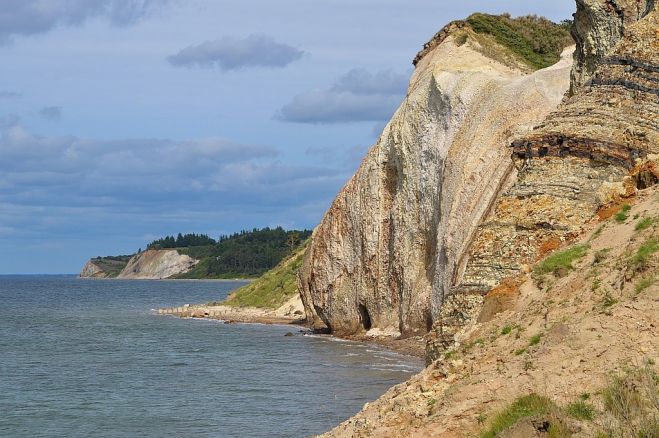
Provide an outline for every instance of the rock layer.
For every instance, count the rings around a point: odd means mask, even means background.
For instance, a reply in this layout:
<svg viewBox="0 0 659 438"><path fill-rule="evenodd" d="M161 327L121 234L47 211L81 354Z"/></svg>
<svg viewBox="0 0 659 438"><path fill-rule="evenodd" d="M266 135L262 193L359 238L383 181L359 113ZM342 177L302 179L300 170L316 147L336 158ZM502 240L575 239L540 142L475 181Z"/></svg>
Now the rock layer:
<svg viewBox="0 0 659 438"><path fill-rule="evenodd" d="M162 279L171 277L189 271L198 261L186 255L182 255L172 248L171 250L150 250L144 251L132 257L125 268L121 272L117 278L124 279Z"/></svg>
<svg viewBox="0 0 659 438"><path fill-rule="evenodd" d="M659 153L659 23L656 8L624 30L625 35L608 55L602 59L591 80L568 99L534 131L512 143L513 156L520 171L518 181L502 195L493 213L481 226L470 252L470 259L460 289L485 292L507 277L516 275L540 256L542 244L551 240L566 241L580 233L584 225L593 218L600 207L617 199L633 196L639 183L628 174L630 170ZM657 175L646 170L653 175L640 178L657 181ZM637 3L633 2L632 13L636 13Z"/></svg>
<svg viewBox="0 0 659 438"><path fill-rule="evenodd" d="M507 146L514 137L528 131L558 105L569 84L570 52L555 66L529 75L498 60L487 57L484 53L501 53L502 47L490 52L480 45L485 40L473 38L468 28L458 27L461 37L440 32L441 38L426 46L412 78L406 99L385 129L377 144L371 149L357 172L340 193L316 230L299 276L299 287L307 315L317 326L325 324L336 334L351 334L375 328L410 335L427 332L454 282L476 228L502 188L514 178L515 172Z"/></svg>

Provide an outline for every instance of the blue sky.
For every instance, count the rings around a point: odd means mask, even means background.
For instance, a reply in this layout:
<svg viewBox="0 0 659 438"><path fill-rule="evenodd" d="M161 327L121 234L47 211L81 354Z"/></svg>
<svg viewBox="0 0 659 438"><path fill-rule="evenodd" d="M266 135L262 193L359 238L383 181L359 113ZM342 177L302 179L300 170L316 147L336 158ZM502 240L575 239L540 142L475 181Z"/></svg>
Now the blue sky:
<svg viewBox="0 0 659 438"><path fill-rule="evenodd" d="M575 5L572 0L555 1L305 0L3 0L0 20L0 273L75 273L90 256L132 253L156 237L179 232L204 232L212 236L262 226L314 227L403 97L412 66L410 61L425 42L446 23L478 11L544 15L556 21L570 17Z"/></svg>

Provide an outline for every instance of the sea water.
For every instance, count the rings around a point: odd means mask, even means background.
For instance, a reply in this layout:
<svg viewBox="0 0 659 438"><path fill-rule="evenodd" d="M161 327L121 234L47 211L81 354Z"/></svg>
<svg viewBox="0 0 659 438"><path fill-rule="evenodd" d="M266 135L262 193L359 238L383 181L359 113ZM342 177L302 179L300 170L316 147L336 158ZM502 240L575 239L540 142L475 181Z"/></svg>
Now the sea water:
<svg viewBox="0 0 659 438"><path fill-rule="evenodd" d="M154 437L177 436L238 437L256 436L279 437L309 436L327 430L359 411L362 406L421 369L421 361L363 344L339 341L329 337L303 336L295 326L224 324L219 321L183 319L155 314L155 308L219 300L244 283L233 281L162 281L86 280L68 276L0 276L0 437Z"/></svg>

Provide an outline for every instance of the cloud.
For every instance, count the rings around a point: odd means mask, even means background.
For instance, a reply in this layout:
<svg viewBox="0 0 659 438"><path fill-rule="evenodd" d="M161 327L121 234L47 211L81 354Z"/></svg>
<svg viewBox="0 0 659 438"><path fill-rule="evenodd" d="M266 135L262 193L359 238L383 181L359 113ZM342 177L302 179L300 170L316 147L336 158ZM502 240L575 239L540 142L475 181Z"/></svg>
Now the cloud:
<svg viewBox="0 0 659 438"><path fill-rule="evenodd" d="M186 47L178 53L167 58L171 65L181 67L202 67L209 68L216 67L225 71L257 67L282 68L299 59L304 55L303 51L291 46L277 42L267 35L255 34L243 39L234 39L230 37L225 37L217 40L207 41L198 45Z"/></svg>
<svg viewBox="0 0 659 438"><path fill-rule="evenodd" d="M408 74L401 74L390 71L383 71L372 73L362 69L354 69L340 77L328 90L316 89L296 96L287 104L282 107L275 117L281 121L315 124L321 124L388 120L400 103L405 94L408 78Z"/></svg>
<svg viewBox="0 0 659 438"><path fill-rule="evenodd" d="M59 25L70 26L80 25L88 19L95 17L102 17L107 19L115 26L127 26L154 12L171 0L3 0L0 15L0 43L6 43L12 36L19 35L27 36L46 32Z"/></svg>
<svg viewBox="0 0 659 438"><path fill-rule="evenodd" d="M43 117L44 119L52 121L57 121L61 119L62 113L62 107L58 106L48 106L50 107L45 107L39 110L39 115Z"/></svg>
<svg viewBox="0 0 659 438"><path fill-rule="evenodd" d="M0 91L0 99L5 99L18 98L22 97L22 93L9 91Z"/></svg>

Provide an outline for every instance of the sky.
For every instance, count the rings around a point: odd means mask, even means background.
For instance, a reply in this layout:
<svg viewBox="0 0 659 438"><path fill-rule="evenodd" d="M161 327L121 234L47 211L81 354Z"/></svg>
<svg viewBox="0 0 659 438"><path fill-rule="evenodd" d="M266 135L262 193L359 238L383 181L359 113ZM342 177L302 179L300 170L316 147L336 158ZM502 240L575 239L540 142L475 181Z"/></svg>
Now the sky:
<svg viewBox="0 0 659 438"><path fill-rule="evenodd" d="M404 97L415 54L445 23L478 12L543 15L555 21L572 17L575 1L483 0L240 0L1 0L0 23L0 274L77 273L89 257L133 253L155 238L170 234L194 232L217 236L256 227L314 228Z"/></svg>

